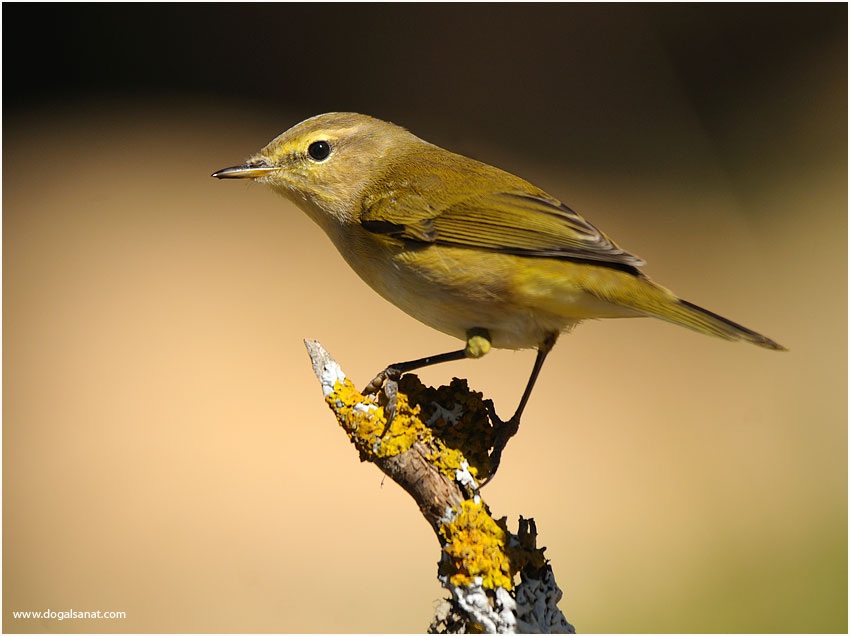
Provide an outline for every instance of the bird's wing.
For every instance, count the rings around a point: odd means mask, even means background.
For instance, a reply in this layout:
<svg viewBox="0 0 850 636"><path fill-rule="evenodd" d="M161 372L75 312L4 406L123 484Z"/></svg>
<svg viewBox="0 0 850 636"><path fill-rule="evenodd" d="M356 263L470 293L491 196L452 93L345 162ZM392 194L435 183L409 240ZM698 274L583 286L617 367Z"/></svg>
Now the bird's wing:
<svg viewBox="0 0 850 636"><path fill-rule="evenodd" d="M594 226L564 204L546 195L519 191L504 191L457 197L441 206L421 191L400 195L397 190L365 201L360 222L366 230L411 241L477 248L521 255L583 260L633 267L644 265L643 260L623 250Z"/></svg>

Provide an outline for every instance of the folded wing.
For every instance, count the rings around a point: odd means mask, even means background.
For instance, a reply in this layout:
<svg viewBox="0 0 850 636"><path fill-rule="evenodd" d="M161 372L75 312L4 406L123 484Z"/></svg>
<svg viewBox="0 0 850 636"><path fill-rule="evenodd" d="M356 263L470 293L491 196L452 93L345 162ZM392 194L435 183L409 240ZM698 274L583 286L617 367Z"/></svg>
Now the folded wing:
<svg viewBox="0 0 850 636"><path fill-rule="evenodd" d="M365 205L360 221L367 230L411 241L484 249L521 255L598 262L602 264L638 267L644 264L641 259L623 250L598 229L564 204L543 194L535 194L519 191L502 191L470 196L448 197L449 203L441 205L415 190L402 197L391 193L372 199Z"/></svg>

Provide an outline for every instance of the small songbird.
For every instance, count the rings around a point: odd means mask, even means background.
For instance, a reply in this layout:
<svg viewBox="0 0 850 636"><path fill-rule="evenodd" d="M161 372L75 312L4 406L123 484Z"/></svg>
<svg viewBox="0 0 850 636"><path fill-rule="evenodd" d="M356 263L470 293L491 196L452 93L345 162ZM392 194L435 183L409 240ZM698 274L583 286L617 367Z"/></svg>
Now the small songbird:
<svg viewBox="0 0 850 636"><path fill-rule="evenodd" d="M267 185L297 205L322 228L354 271L379 294L424 324L467 342L463 349L388 366L368 385L366 392L375 392L407 371L447 361L484 356L491 347L513 349L537 348L537 359L515 414L506 422L500 422L491 462L494 472L508 438L514 434L544 360L560 333L587 319L650 316L729 340L743 340L772 350L785 350L777 342L680 298L639 271L644 261L620 248L611 239L555 197L510 173L430 144L396 125L356 113L330 113L307 119L280 135L244 164L216 171L213 178L250 178Z"/></svg>

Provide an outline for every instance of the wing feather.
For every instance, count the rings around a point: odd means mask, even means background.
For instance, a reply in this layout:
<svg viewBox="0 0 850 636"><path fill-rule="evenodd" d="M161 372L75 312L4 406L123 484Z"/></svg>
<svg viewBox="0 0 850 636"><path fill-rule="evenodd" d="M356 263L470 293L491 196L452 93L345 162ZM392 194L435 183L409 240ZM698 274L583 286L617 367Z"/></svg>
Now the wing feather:
<svg viewBox="0 0 850 636"><path fill-rule="evenodd" d="M450 202L441 207L424 194L427 190L411 188L409 193L399 196L396 190L365 202L360 222L367 230L411 241L493 250L520 255L593 261L605 264L637 267L644 264L643 260L623 250L603 233L567 206L542 192L500 191L478 195L447 197Z"/></svg>

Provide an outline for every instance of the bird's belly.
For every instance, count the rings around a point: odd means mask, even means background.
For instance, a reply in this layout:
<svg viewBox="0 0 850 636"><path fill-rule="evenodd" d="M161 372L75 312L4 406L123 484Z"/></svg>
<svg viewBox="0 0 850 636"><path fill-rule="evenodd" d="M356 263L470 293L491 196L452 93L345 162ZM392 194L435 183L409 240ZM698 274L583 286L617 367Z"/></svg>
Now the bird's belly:
<svg viewBox="0 0 850 636"><path fill-rule="evenodd" d="M388 241L372 242L366 249L340 251L363 280L385 298L416 319L433 328L463 340L470 329L488 329L494 347L516 349L538 347L548 334L570 329L583 319L634 314L586 293L575 278L579 270L571 269L572 263L550 259L532 258L487 251L432 245L411 248ZM607 269L585 265L593 269Z"/></svg>

